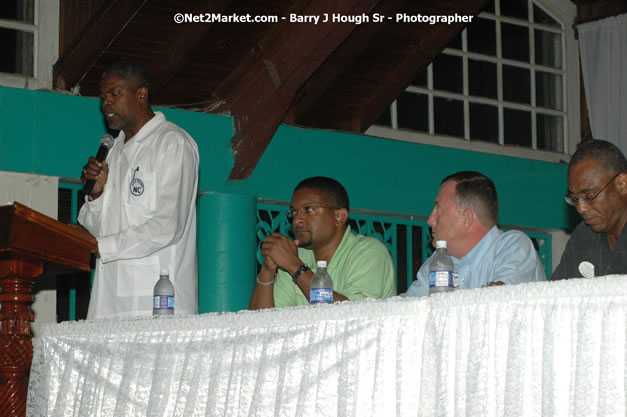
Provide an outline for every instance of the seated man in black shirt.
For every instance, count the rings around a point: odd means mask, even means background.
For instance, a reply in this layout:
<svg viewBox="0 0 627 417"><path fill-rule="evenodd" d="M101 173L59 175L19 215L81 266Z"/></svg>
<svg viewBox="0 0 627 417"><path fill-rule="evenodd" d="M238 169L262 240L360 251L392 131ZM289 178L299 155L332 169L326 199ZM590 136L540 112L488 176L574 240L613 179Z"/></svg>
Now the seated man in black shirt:
<svg viewBox="0 0 627 417"><path fill-rule="evenodd" d="M560 263L553 273L551 279L557 279L600 276L611 274L627 274L627 232L625 226L627 219L627 160L621 151L612 143L601 140L589 140L582 142L570 161L568 171L568 193L565 198L566 202L576 207L583 220L574 230L562 256Z"/></svg>

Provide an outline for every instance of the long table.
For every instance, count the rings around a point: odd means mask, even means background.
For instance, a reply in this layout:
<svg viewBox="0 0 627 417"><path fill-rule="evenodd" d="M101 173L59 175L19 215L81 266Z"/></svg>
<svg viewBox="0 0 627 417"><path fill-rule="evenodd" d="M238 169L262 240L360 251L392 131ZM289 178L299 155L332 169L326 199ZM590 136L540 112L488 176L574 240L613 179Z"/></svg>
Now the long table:
<svg viewBox="0 0 627 417"><path fill-rule="evenodd" d="M626 382L627 276L611 276L602 278L535 283L461 291L421 298L380 300L322 306L181 317L71 322L46 326L36 345L31 372L27 416L182 416L592 416L626 416Z"/></svg>

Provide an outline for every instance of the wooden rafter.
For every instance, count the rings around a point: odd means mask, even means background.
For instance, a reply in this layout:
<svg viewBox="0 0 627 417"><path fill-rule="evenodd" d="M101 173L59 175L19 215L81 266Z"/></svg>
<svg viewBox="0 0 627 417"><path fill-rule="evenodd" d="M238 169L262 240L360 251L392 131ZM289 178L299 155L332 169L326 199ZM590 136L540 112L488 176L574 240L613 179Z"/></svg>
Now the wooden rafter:
<svg viewBox="0 0 627 417"><path fill-rule="evenodd" d="M287 20L283 20L268 32L224 86L214 94L214 99L224 99L226 104L219 110L231 112L236 119L236 132L232 140L235 163L228 179L241 179L248 178L261 157L298 91L305 82L346 38L355 28L354 24L333 23L317 24L290 24ZM332 0L319 0L294 4L307 3L298 13L306 16L321 15L330 11L347 14L369 13L379 0L353 0L341 2L341 6Z"/></svg>
<svg viewBox="0 0 627 417"><path fill-rule="evenodd" d="M191 54L198 46L213 27L214 23L205 23L201 24L190 24L184 25L173 44L168 47L166 51L160 51L160 53L154 56L154 64L149 66L153 69L151 73L152 89L153 97L158 96L160 92L171 78L175 72L183 66ZM218 14L223 12L230 4L232 0L216 0L193 7L188 5L185 9L186 13L195 15Z"/></svg>
<svg viewBox="0 0 627 417"><path fill-rule="evenodd" d="M353 23L290 23L290 14L312 17L335 13L343 16L374 15L393 16L397 13L432 15L439 14L476 14L487 0L265 0L191 0L184 2L173 0L65 0L67 22L62 32L67 34L62 56L54 67L55 87L69 90L80 83L82 95L97 96L100 73L108 65L126 56L145 65L153 81L152 103L178 106L202 111L232 114L236 129L231 140L235 162L229 179L243 179L250 176L282 121L309 127L364 131L389 104L462 28L463 24L398 23L392 19L383 22ZM172 18L178 12L198 16L233 16L238 15L279 16L278 22L230 23L224 21L175 24ZM83 13L85 1L96 11Z"/></svg>
<svg viewBox="0 0 627 417"><path fill-rule="evenodd" d="M359 25L300 89L297 96L285 117L285 122L298 124L311 108L349 64L368 47L371 40L377 36L385 25L372 23ZM387 16L391 16L406 0L381 0L372 12Z"/></svg>
<svg viewBox="0 0 627 417"><path fill-rule="evenodd" d="M54 87L62 89L71 89L80 82L116 38L145 4L149 0L113 0L103 2L99 9L90 20L76 40L63 54L55 64L53 70Z"/></svg>
<svg viewBox="0 0 627 417"><path fill-rule="evenodd" d="M397 23L381 28L380 36L387 29L395 33L402 33L402 39L411 41L396 45L394 54L386 55L386 76L369 85L370 89L366 92L353 92L364 96L353 102L346 101L340 112L337 108L330 110L324 105L333 100L332 93L341 89L340 85L347 83L350 71L342 71L345 78L339 78L331 85L322 86L306 85L303 90L323 90L326 95L320 95L320 99L315 103L308 98L305 106L297 107L302 103L296 103L296 108L289 112L295 116L289 121L302 125L361 132L365 131L385 109L411 82L421 70L429 64L432 60L466 25L465 23L454 23L429 26L413 24L406 25L400 30ZM419 12L426 15L447 15L457 13L461 15L477 15L487 0L473 0L458 4L438 4L439 8L412 9L414 14ZM370 38L368 31L373 30L368 27L360 28L352 36L365 42ZM334 65L335 60L332 56L324 65ZM323 66L319 72L334 72ZM390 9L398 8L398 4L389 4ZM316 80L315 76L311 80L312 84ZM351 91L343 93L350 96ZM352 43L349 38L346 43Z"/></svg>

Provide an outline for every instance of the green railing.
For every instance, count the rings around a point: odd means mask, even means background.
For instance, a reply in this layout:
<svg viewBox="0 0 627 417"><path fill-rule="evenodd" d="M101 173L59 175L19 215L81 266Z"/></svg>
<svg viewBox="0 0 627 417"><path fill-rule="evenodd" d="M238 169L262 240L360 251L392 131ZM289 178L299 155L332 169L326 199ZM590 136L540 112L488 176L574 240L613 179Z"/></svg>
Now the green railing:
<svg viewBox="0 0 627 417"><path fill-rule="evenodd" d="M433 250L431 243L432 239L428 224L424 218L398 216L386 214L374 213L358 210L351 210L349 224L356 233L377 238L386 246L392 255L397 273L397 288L399 293L404 292L412 282L417 271ZM291 224L286 217L285 213L288 207L288 203L262 201L258 203L257 224L257 233L258 241L257 260L259 265L263 262L260 250L264 238L271 233L277 231L292 237ZM545 267L547 278L551 273L551 246L552 238L550 234L520 229L531 238Z"/></svg>
<svg viewBox="0 0 627 417"><path fill-rule="evenodd" d="M426 259L432 250L430 243L431 238L426 220L416 218L387 216L355 210L350 213L349 224L356 233L377 238L387 247L391 254L396 268L398 290L404 292L411 283L412 278L422 263L422 259ZM259 202L258 206L257 221L257 231L258 243L257 258L258 264L263 263L260 248L265 236L277 231L292 237L291 224L286 217L285 213L289 205L285 203L275 203Z"/></svg>
<svg viewBox="0 0 627 417"><path fill-rule="evenodd" d="M391 253L397 273L397 284L399 293L404 292L412 282L418 269L433 251L431 244L431 236L428 224L424 218L393 215L369 212L361 210L353 210L350 214L350 225L355 232L367 236L375 237L383 243ZM265 237L273 232L279 232L292 237L291 224L286 217L285 213L289 205L288 203L259 200L257 215L257 235L258 239L257 258L258 264L262 263L260 248ZM60 181L59 185L60 193L60 200L67 200L69 193L70 207L63 217L60 209L59 220L76 222L78 210L79 193L83 185L75 182ZM532 240L544 265L547 278L551 273L551 235L547 233L524 230ZM70 289L69 296L69 320L76 320L76 289Z"/></svg>
<svg viewBox="0 0 627 417"><path fill-rule="evenodd" d="M59 221L76 223L78 214L78 204L79 192L84 188L82 184L74 181L72 182L60 180L59 183L59 200L64 202L67 200L61 197L63 193L69 194L69 210L64 210L60 205L59 214ZM68 316L69 320L76 320L76 311L77 297L76 288L69 288Z"/></svg>

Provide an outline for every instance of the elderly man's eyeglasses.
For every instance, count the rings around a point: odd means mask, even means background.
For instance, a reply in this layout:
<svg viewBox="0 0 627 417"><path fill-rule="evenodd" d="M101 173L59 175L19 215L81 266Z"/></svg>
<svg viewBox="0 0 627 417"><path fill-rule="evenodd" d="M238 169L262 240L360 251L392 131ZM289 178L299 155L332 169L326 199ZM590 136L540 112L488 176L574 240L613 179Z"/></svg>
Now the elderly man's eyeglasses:
<svg viewBox="0 0 627 417"><path fill-rule="evenodd" d="M299 209L291 208L287 210L286 214L288 219L292 219L298 214L311 215L315 213L320 209L337 209L340 207L322 206L306 206Z"/></svg>
<svg viewBox="0 0 627 417"><path fill-rule="evenodd" d="M592 197L584 195L580 197L570 193L565 196L564 199L569 205L575 206L578 202L583 203L587 205L591 205L596 198L612 183L614 179L618 177L621 173L618 173L604 186Z"/></svg>

